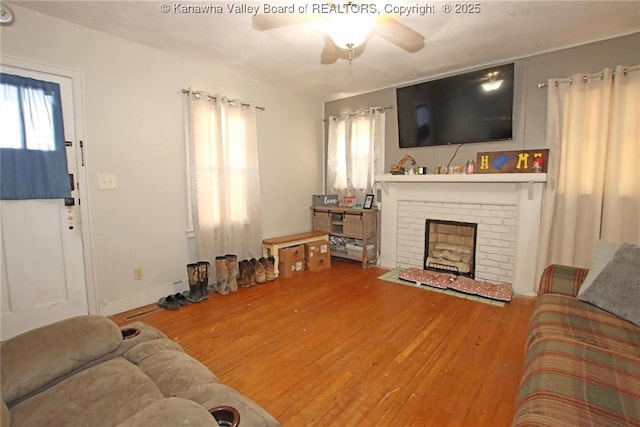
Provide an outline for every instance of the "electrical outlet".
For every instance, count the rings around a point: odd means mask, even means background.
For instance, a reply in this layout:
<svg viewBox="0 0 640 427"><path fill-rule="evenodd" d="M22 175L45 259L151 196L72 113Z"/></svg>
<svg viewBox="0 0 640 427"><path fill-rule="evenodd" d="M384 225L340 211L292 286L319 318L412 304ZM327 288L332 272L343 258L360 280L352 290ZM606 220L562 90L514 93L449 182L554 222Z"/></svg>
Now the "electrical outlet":
<svg viewBox="0 0 640 427"><path fill-rule="evenodd" d="M142 280L143 278L143 268L139 266L138 267L134 267L134 280Z"/></svg>
<svg viewBox="0 0 640 427"><path fill-rule="evenodd" d="M99 174L98 177L99 190L112 190L117 189L117 183L116 176L113 174Z"/></svg>

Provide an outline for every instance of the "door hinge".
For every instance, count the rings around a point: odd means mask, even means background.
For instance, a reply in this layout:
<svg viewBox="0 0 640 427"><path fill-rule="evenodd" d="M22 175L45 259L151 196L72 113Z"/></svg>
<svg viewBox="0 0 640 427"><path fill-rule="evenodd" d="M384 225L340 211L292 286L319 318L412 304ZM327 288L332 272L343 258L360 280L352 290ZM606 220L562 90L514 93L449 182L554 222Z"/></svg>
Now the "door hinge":
<svg viewBox="0 0 640 427"><path fill-rule="evenodd" d="M65 141L65 146L67 147L71 147L73 146L73 142L71 141Z"/></svg>
<svg viewBox="0 0 640 427"><path fill-rule="evenodd" d="M81 166L85 166L84 149L84 144L82 140L79 141L80 150L81 162Z"/></svg>

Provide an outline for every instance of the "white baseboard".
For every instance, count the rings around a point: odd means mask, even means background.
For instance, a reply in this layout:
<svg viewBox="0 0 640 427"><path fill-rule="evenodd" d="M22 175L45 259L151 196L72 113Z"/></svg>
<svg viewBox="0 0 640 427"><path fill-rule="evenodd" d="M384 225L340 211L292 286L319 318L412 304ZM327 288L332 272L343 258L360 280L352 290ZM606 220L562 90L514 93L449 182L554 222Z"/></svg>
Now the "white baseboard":
<svg viewBox="0 0 640 427"><path fill-rule="evenodd" d="M100 301L98 304L98 313L103 316L109 316L138 308L147 305L155 303L162 297L186 290L189 286L181 280L173 284L169 284L145 289L145 290L129 294L125 297L113 300Z"/></svg>

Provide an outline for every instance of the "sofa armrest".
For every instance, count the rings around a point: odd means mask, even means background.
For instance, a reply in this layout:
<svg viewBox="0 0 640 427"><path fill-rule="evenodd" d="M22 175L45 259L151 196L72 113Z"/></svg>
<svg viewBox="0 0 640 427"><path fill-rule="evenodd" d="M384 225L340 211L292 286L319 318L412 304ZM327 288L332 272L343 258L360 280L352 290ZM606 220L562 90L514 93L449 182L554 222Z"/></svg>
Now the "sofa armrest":
<svg viewBox="0 0 640 427"><path fill-rule="evenodd" d="M556 264L552 264L545 268L542 274L538 292L538 296L550 293L572 296L576 296L589 270L585 268L574 267Z"/></svg>

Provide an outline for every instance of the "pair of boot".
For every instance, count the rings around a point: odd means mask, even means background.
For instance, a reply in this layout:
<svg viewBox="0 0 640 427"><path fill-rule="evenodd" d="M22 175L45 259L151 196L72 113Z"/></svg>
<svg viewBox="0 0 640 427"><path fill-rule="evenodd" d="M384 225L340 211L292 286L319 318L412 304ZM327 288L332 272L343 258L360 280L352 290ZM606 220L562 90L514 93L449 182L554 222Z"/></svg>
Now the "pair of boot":
<svg viewBox="0 0 640 427"><path fill-rule="evenodd" d="M275 262L275 258L271 256L266 258L265 257L261 257L257 262L263 265L264 265L265 273L265 281L268 282L272 281L276 279L275 272L275 268L274 266Z"/></svg>
<svg viewBox="0 0 640 427"><path fill-rule="evenodd" d="M274 258L270 257L266 258L262 257L258 260L253 258L249 260L244 260L239 263L239 271L238 284L243 287L249 287L257 284L261 284L270 281L275 280L274 263Z"/></svg>
<svg viewBox="0 0 640 427"><path fill-rule="evenodd" d="M228 254L226 255L216 257L215 261L216 271L216 282L214 286L214 290L221 295L225 295L230 292L234 292L238 290L238 263L237 256L232 254Z"/></svg>
<svg viewBox="0 0 640 427"><path fill-rule="evenodd" d="M189 302L196 303L208 298L208 290L207 292L210 272L210 263L205 261L201 261L196 263L187 264L187 271L189 286L189 291L185 292L184 295Z"/></svg>
<svg viewBox="0 0 640 427"><path fill-rule="evenodd" d="M264 281L268 282L272 281L276 279L275 272L275 266L274 268L275 258L271 256L266 258L262 257L258 260L258 264L262 264L264 267ZM264 283L263 281L258 283ZM255 280L258 281L258 278Z"/></svg>

